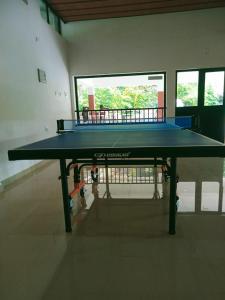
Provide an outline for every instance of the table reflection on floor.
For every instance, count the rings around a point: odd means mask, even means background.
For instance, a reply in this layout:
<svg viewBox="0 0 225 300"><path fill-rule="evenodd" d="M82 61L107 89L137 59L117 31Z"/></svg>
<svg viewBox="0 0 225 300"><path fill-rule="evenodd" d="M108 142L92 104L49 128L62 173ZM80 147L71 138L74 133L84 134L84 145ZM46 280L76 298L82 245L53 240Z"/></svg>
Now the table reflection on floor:
<svg viewBox="0 0 225 300"><path fill-rule="evenodd" d="M125 167L101 168L99 171L99 178L98 182L92 182L88 176L90 170L86 169L83 175L86 176L86 186L85 199L81 199L81 208L75 218L75 222L79 223L78 229L78 233L88 235L125 235L154 236L167 234L168 215L169 207L169 180L166 181L160 168L138 166L129 168ZM190 159L179 159L178 164L178 171L179 181L177 185L177 194L179 198L177 205L177 210L178 216L191 215L217 214L222 215L225 210L225 196L223 190L224 182L224 159L192 158Z"/></svg>

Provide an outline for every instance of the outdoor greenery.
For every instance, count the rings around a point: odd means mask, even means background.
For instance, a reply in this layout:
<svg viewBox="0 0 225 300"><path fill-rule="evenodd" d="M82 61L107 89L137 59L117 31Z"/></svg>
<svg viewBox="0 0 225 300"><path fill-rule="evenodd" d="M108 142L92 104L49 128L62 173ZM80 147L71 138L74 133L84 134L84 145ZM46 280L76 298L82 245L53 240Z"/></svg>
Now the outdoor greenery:
<svg viewBox="0 0 225 300"><path fill-rule="evenodd" d="M181 100L184 106L195 106L197 105L197 101L198 87L197 83L181 84L177 83L177 99ZM215 94L215 92L212 86L208 85L206 88L205 95L205 105L209 106L218 105L222 105L223 101L223 97L224 96Z"/></svg>
<svg viewBox="0 0 225 300"><path fill-rule="evenodd" d="M196 106L197 104L197 90L198 88L197 83L181 84L178 83L177 86L177 99L183 100L182 101L183 105L186 106Z"/></svg>
<svg viewBox="0 0 225 300"><path fill-rule="evenodd" d="M206 90L205 99L205 105L209 106L216 105L222 105L223 103L223 96L221 95L215 95L215 93L212 87L213 86L208 86Z"/></svg>
<svg viewBox="0 0 225 300"><path fill-rule="evenodd" d="M118 109L125 108L123 109L136 108L153 108L158 106L158 96L156 88L149 86L134 86L130 87L123 87L101 88L95 88L95 105L96 109L100 109L100 104L105 108L114 109ZM198 90L198 83L193 83L181 84L177 83L177 99L180 99L185 107L188 106L197 106ZM206 87L205 96L205 105L211 106L212 105L221 105L223 102L223 95L217 95L211 85ZM84 107L88 107L88 90L81 85L78 87L79 91L79 108L81 111Z"/></svg>
<svg viewBox="0 0 225 300"><path fill-rule="evenodd" d="M153 108L158 106L158 96L157 91L154 87L150 86L135 86L133 87L123 87L101 88L95 88L95 103L96 109L99 109L101 104L105 108L114 109L127 108ZM79 86L79 108L81 111L83 107L88 107L88 94L87 89L83 89L82 86Z"/></svg>

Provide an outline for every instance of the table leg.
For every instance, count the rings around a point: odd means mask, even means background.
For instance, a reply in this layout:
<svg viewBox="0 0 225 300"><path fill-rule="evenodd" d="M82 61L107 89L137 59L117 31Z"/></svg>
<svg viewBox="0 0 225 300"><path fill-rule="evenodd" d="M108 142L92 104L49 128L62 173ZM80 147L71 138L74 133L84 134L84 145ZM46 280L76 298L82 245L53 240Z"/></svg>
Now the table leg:
<svg viewBox="0 0 225 300"><path fill-rule="evenodd" d="M66 232L70 232L72 231L71 222L70 211L70 207L69 198L67 177L66 168L66 160L64 159L60 159L60 164L61 178L62 192L63 198L64 212L65 226Z"/></svg>
<svg viewBox="0 0 225 300"><path fill-rule="evenodd" d="M106 179L106 196L108 200L109 198L110 200L111 196L109 188L109 175L108 171L109 173L107 158L105 160L105 165Z"/></svg>
<svg viewBox="0 0 225 300"><path fill-rule="evenodd" d="M170 169L170 193L169 212L169 234L175 234L176 232L176 184L177 186L176 179L176 158L171 158Z"/></svg>

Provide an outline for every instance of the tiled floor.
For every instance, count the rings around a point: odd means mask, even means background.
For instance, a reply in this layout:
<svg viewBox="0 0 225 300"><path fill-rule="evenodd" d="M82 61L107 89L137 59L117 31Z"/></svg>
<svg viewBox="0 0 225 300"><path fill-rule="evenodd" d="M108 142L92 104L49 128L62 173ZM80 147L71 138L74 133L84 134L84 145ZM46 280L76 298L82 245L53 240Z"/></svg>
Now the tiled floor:
<svg viewBox="0 0 225 300"><path fill-rule="evenodd" d="M168 235L168 202L166 198L166 192L168 188L164 186L164 199L152 200L153 187L148 185L110 185L111 198L102 199L106 186L88 187L87 193L87 209L94 198L92 191L98 189L99 198L94 201L91 208L74 217L74 230L72 234L64 233L64 225L60 183L57 179L59 168L58 163L53 163L33 173L7 188L0 196L0 300L69 299L88 300L95 299L112 300L179 299L225 300L225 217L223 213L223 191L221 187L203 191L207 194L203 212L201 207L202 182L216 182L223 183L223 160L213 159L189 159L179 161L178 170L181 183L179 190L180 204L177 219L177 234L173 236ZM214 212L209 211L214 206Z"/></svg>

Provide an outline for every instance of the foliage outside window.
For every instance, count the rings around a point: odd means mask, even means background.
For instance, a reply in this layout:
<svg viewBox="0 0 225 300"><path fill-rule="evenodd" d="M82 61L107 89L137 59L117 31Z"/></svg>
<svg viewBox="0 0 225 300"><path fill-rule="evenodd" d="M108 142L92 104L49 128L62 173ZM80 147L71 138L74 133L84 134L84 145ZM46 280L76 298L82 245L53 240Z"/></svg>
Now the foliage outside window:
<svg viewBox="0 0 225 300"><path fill-rule="evenodd" d="M125 87L103 88L95 88L95 101L96 109L99 109L101 105L110 109L117 109L122 108L126 109L133 108L148 108L153 107L151 108L157 107L158 103L157 102L157 91L153 88L145 86L140 86L136 87ZM81 85L78 87L79 91L79 109L82 110L82 108L88 106L88 93L87 89L82 89Z"/></svg>
<svg viewBox="0 0 225 300"><path fill-rule="evenodd" d="M219 71L221 72L210 72L206 73L205 80L205 86L204 105L206 106L210 106L223 105L223 101L224 83L224 71Z"/></svg>
<svg viewBox="0 0 225 300"><path fill-rule="evenodd" d="M100 110L100 106L110 109L117 109L150 108L154 108L158 107L158 92L160 91L164 93L164 75L160 74L162 79L153 82L148 79L148 75L128 76L103 78L91 79L94 90L95 108ZM83 110L83 107L88 107L88 86L89 79L77 79L78 87L79 110ZM118 84L114 83L117 79ZM137 83L135 81L137 78Z"/></svg>
<svg viewBox="0 0 225 300"><path fill-rule="evenodd" d="M199 72L197 71L190 71L186 72L178 72L177 75L177 93L176 106L179 107L186 107L197 106L198 104L198 82Z"/></svg>

